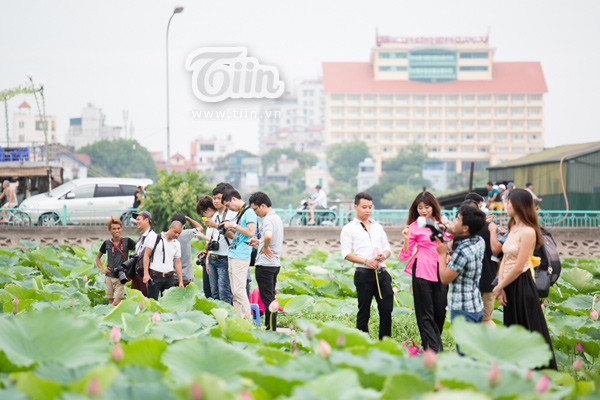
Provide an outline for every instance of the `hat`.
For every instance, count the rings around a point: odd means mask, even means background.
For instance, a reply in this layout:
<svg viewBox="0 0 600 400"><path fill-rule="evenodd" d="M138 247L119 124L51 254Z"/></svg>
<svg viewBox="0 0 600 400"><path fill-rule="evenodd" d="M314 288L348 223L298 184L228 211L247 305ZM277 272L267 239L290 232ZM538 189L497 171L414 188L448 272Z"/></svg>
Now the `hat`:
<svg viewBox="0 0 600 400"><path fill-rule="evenodd" d="M140 215L149 220L152 220L152 216L150 212L146 210L145 210L138 213L133 213L134 218L137 218L138 215Z"/></svg>
<svg viewBox="0 0 600 400"><path fill-rule="evenodd" d="M499 186L497 185L493 185L493 189L497 190L498 188L499 190Z"/></svg>
<svg viewBox="0 0 600 400"><path fill-rule="evenodd" d="M508 190L509 189L514 188L514 186L515 186L513 182L509 182L507 185Z"/></svg>
<svg viewBox="0 0 600 400"><path fill-rule="evenodd" d="M315 187L315 188L320 189L322 188L321 185L317 184Z"/></svg>
<svg viewBox="0 0 600 400"><path fill-rule="evenodd" d="M499 189L506 190L506 186L504 184L500 184L499 187Z"/></svg>

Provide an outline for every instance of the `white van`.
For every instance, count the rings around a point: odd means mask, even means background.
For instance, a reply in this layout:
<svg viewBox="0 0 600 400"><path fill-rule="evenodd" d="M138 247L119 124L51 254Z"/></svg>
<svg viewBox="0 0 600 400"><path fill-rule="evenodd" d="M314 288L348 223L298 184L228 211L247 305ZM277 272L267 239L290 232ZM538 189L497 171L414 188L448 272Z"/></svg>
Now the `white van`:
<svg viewBox="0 0 600 400"><path fill-rule="evenodd" d="M111 217L120 218L125 224L129 226L129 211L133 205L135 192L138 186L145 187L153 183L151 179L118 178L93 178L75 179L53 189L49 192L32 196L24 200L20 205L20 209L28 215L32 224L48 226L59 224L63 215L67 216L67 223L82 225L96 225L104 223Z"/></svg>

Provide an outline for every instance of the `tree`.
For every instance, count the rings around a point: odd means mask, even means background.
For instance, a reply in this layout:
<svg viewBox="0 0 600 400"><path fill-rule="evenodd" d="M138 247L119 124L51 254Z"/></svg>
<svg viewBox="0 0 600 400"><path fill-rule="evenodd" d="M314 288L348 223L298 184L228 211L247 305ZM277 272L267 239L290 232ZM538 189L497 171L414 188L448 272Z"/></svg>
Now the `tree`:
<svg viewBox="0 0 600 400"><path fill-rule="evenodd" d="M196 213L196 205L199 198L212 193L212 188L207 185L206 176L197 171L187 171L183 174L175 172L172 172L168 175L162 170L158 172L158 179L155 184L149 186L146 191L142 209L150 211L153 217L152 224L154 230L158 232L167 228L174 213L180 212L196 220L200 218Z"/></svg>
<svg viewBox="0 0 600 400"><path fill-rule="evenodd" d="M309 168L316 164L318 160L317 156L311 153L301 152L296 151L292 148L273 148L261 157L262 160L263 172L265 175L268 169L272 165L276 166L279 159L280 159L281 155L285 155L289 159L293 159L298 161L300 168L305 169Z"/></svg>
<svg viewBox="0 0 600 400"><path fill-rule="evenodd" d="M362 141L354 140L356 141L339 143L329 145L326 151L329 169L331 176L337 181L351 182L356 186L356 177L358 173L359 163L370 156L368 146Z"/></svg>
<svg viewBox="0 0 600 400"><path fill-rule="evenodd" d="M147 149L135 140L121 139L112 140L104 139L81 148L79 152L89 155L92 164L101 168L116 177L128 177L134 175L143 175L148 178L153 179L157 179L157 171L156 166L152 157Z"/></svg>

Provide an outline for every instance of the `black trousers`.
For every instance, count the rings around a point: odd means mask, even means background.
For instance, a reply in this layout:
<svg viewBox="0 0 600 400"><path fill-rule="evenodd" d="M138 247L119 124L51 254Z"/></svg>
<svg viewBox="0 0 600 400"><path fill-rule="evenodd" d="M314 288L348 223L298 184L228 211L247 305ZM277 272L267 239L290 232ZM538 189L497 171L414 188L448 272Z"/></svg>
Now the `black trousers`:
<svg viewBox="0 0 600 400"><path fill-rule="evenodd" d="M275 293L277 277L281 267L273 267L256 265L255 270L255 278L258 285L260 296L265 308L265 323L266 329L276 331L277 325L276 321L277 319L277 312L271 313L269 310L269 306L275 299Z"/></svg>
<svg viewBox="0 0 600 400"><path fill-rule="evenodd" d="M173 275L167 277L159 276L161 275L149 274L152 280L148 281L147 289L148 297L153 299L158 300L158 296L168 289L174 286Z"/></svg>
<svg viewBox="0 0 600 400"><path fill-rule="evenodd" d="M421 339L421 344L424 349L430 348L436 352L444 351L441 336L446 316L448 286L441 283L438 272L438 282L432 282L415 276L416 272L417 261L416 258L413 267L412 284L416 319Z"/></svg>
<svg viewBox="0 0 600 400"><path fill-rule="evenodd" d="M354 283L357 290L358 305L357 322L357 329L368 333L368 324L370 317L372 300L374 295L377 302L380 320L379 331L379 340L386 336L391 337L391 330L393 303L393 292L391 284L392 279L387 271L376 272L374 269L360 268L356 268L354 276ZM376 279L378 279L382 297L380 298Z"/></svg>

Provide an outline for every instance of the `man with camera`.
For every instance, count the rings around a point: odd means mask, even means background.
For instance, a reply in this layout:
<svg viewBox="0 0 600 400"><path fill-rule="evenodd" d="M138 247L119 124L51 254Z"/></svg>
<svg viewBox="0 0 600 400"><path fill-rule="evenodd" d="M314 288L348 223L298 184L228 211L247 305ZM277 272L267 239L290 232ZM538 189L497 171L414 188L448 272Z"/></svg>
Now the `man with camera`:
<svg viewBox="0 0 600 400"><path fill-rule="evenodd" d="M122 223L120 219L115 219L111 217L107 222L107 226L112 238L103 242L96 257L96 264L105 276L105 293L110 305L117 306L124 297L124 288L127 281L127 278L121 264L128 259L128 252L135 249L135 243L131 238L121 238L122 227ZM107 254L107 259L106 268L103 268L101 258L103 254Z"/></svg>
<svg viewBox="0 0 600 400"><path fill-rule="evenodd" d="M230 304L233 304L231 287L229 278L228 255L229 246L234 236L233 232L227 232L224 228L219 230L219 226L222 222L235 220L236 214L227 209L222 203L221 200L225 186L219 184L213 190L213 197L206 196L199 201L197 205L197 213L208 219L203 222L208 227L206 234L200 237L206 241L206 249L208 253L206 257L205 268L208 267L208 275L210 282L210 288L213 298L221 300Z"/></svg>
<svg viewBox="0 0 600 400"><path fill-rule="evenodd" d="M194 227L191 229L183 229L177 240L179 241L181 248L181 260L183 284L187 287L190 283L194 281L194 271L191 250L191 240L202 230L202 226L198 222L187 216L181 213L176 213L171 217L171 222L178 221L185 227L186 220ZM205 286L204 290L206 297L211 297L210 287L208 289L208 293Z"/></svg>
<svg viewBox="0 0 600 400"><path fill-rule="evenodd" d="M135 264L135 274L133 274L131 288L141 291L144 296L148 297L147 290L147 286L143 281L143 257L146 244L155 242L157 235L150 227L152 216L149 211L144 210L134 215L137 227L141 233L140 238L136 244L135 253L133 257L127 263L134 262Z"/></svg>
<svg viewBox="0 0 600 400"><path fill-rule="evenodd" d="M143 269L144 267L143 282L147 285L148 297L158 300L158 296L168 289L174 286L173 276L176 272L179 287L183 288L182 270L181 263L181 249L179 241L177 240L183 229L183 225L178 221L173 221L170 226L167 232L163 232L157 236L154 242L146 242L143 258Z"/></svg>
<svg viewBox="0 0 600 400"><path fill-rule="evenodd" d="M226 229L231 229L235 234L229 247L228 253L229 275L233 297L233 305L237 312L239 317L247 319L251 319L251 313L249 300L247 292L247 279L252 251L252 247L246 242L254 236L257 222L257 216L250 206L243 201L239 192L233 188L224 192L222 199L222 203L230 210L237 213L234 221L229 221L225 222L220 225Z"/></svg>

